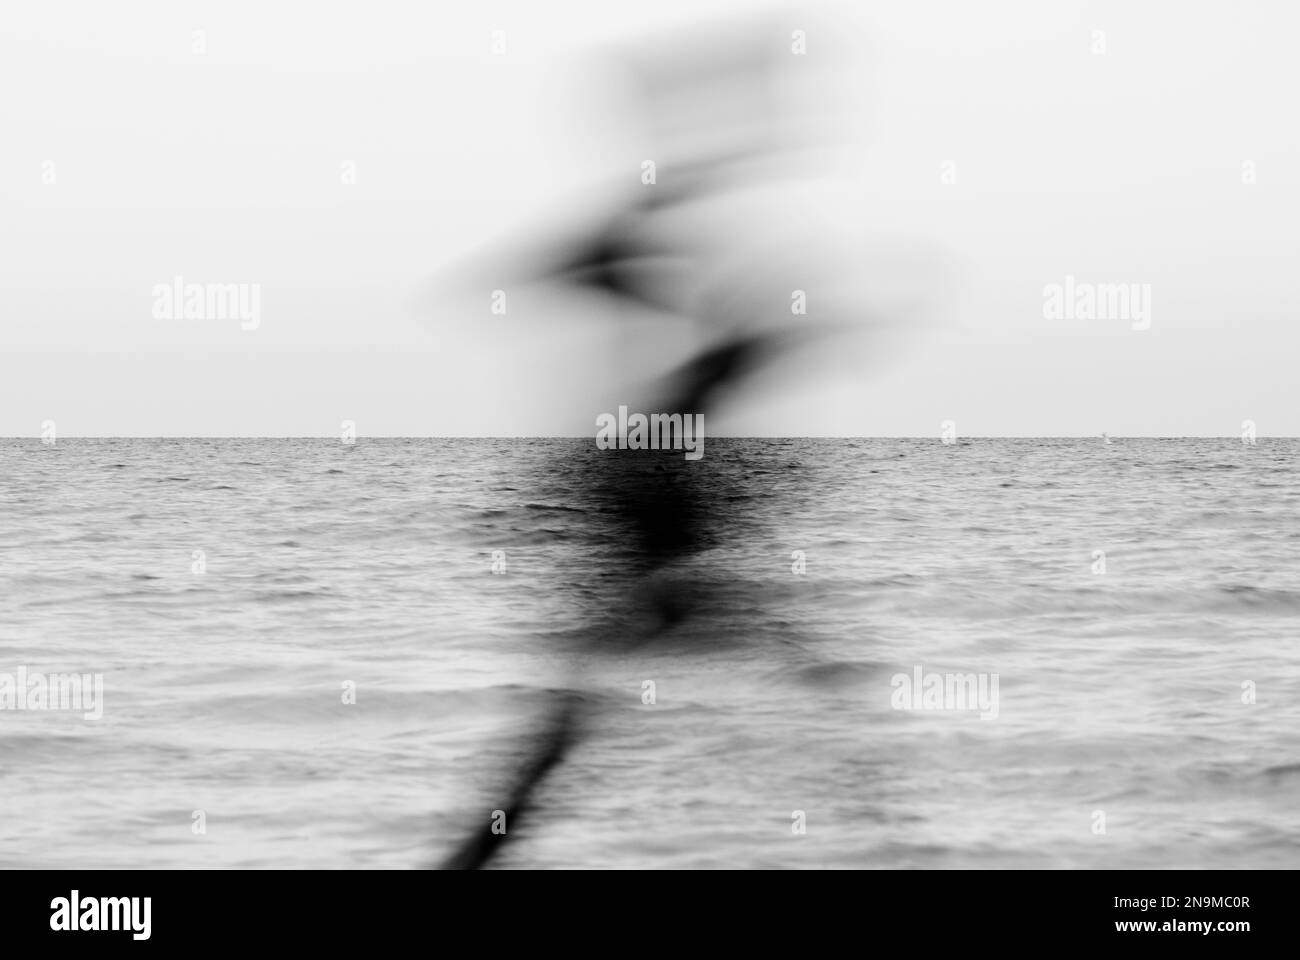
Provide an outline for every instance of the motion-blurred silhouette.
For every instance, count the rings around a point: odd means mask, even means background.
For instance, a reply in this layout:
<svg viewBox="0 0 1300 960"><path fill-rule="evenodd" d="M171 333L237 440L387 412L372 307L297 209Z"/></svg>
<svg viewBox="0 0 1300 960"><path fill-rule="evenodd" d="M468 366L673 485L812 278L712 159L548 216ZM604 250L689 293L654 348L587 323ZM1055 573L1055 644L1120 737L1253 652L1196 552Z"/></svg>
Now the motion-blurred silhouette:
<svg viewBox="0 0 1300 960"><path fill-rule="evenodd" d="M611 313L661 316L667 326L686 320L696 347L675 369L657 378L640 409L685 416L716 412L735 390L805 346L826 343L839 350L848 334L882 327L880 310L915 306L875 302L861 295L860 268L845 237L799 228L785 217L783 202L809 183L824 183L850 121L830 80L848 60L840 32L820 33L821 54L811 58L791 49L791 30L785 23L765 21L721 30L699 29L611 56L624 84L640 94L624 108L646 124L661 160L652 183L633 181L626 200L576 237L568 227L514 255L502 254L514 276L555 288L599 294ZM703 461L685 461L679 450L605 450L589 483L617 525L623 560L620 576L634 614L608 635L607 609L592 610L590 647L622 649L654 642L703 607L715 608L719 600L697 585L673 580L673 569L725 534L737 490L724 488ZM509 833L475 830L442 865L448 868L476 868L487 864L527 817L536 787L581 737L583 700L575 690L561 696L531 760L520 769L504 806ZM791 290L810 290L818 303L815 319L791 308ZM626 347L618 357L643 380L654 372ZM932 291L918 291L916 303L927 303Z"/></svg>

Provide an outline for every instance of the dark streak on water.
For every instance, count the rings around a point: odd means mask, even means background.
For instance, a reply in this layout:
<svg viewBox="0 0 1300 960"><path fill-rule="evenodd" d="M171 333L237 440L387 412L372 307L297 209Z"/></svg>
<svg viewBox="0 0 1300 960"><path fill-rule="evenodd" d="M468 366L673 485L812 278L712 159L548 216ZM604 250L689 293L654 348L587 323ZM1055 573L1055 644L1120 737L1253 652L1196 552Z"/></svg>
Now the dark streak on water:
<svg viewBox="0 0 1300 960"><path fill-rule="evenodd" d="M105 673L105 716L0 711L5 817L0 819L0 858L5 866L421 866L453 847L472 818L489 816L574 666L601 721L546 778L527 832L501 854L501 866L1300 866L1300 561L1296 440L1091 441L709 440L699 468L733 493L721 531L676 578L686 600L706 586L726 611L688 620L654 649L632 649L587 616L607 603L612 626L625 614L611 514L585 485L597 452L587 440L77 440L0 442L0 668ZM1000 717L892 711L890 677L920 664L927 670L1000 674ZM791 836L792 811L806 811L808 835ZM806 551L807 575L791 574L791 551ZM195 809L207 811L208 835L190 833ZM642 681L656 682L657 704L641 704ZM1093 550L1106 550L1107 574L1092 574ZM492 550L505 550L507 572L491 574ZM1107 835L1090 831L1096 809L1106 810ZM207 573L192 574L193 550L204 550ZM343 682L356 683L357 703L342 704ZM1257 703L1242 704L1244 682L1256 683ZM593 629L610 654L590 654Z"/></svg>

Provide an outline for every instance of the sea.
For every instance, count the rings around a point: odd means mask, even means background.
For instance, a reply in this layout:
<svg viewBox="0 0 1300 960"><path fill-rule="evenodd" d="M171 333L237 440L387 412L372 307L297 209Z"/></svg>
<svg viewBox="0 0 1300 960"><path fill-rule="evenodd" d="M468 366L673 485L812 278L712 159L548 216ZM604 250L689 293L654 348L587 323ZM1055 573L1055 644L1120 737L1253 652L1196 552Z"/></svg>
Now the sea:
<svg viewBox="0 0 1300 960"><path fill-rule="evenodd" d="M612 452L583 439L358 439L4 439L0 453L0 866L27 868L428 868L495 819L563 696L582 703L582 731L537 789L491 866L505 868L1271 868L1300 866L1300 487L1297 439L771 439L709 438L695 469L718 498L710 538L655 577L688 611L680 620L646 628L643 574L627 566L626 532L599 479ZM87 677L79 703L32 693L54 674Z"/></svg>

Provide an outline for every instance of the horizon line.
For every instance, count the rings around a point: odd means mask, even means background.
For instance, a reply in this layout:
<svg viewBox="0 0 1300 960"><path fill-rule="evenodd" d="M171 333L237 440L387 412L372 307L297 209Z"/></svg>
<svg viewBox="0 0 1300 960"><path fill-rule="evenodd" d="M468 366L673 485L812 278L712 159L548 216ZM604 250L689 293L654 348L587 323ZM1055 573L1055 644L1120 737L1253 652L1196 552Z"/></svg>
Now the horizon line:
<svg viewBox="0 0 1300 960"><path fill-rule="evenodd" d="M933 435L864 435L816 434L756 435L705 435L709 440L779 440L802 439L885 440L932 440L947 445L973 440L1122 440L1217 439L1242 441L1240 434L1143 434L1121 435L1100 434L1038 435L961 435L946 443L941 436ZM342 442L337 434L273 434L254 435L208 434L143 435L125 434L60 435L56 440L213 440L294 440L309 439ZM563 434L521 434L515 435L493 434L358 434L353 443L362 439L378 440L469 439L473 440L554 439L594 440L594 434L569 435ZM0 440L44 440L40 435L3 435ZM1256 435L1255 440L1276 439L1300 439L1298 435Z"/></svg>

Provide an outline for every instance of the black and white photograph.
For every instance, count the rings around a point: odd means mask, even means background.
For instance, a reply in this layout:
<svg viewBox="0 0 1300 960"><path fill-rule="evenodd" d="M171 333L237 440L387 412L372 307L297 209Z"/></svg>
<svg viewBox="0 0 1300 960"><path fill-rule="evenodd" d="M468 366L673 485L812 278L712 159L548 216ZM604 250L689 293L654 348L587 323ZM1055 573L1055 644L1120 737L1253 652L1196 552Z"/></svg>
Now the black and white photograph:
<svg viewBox="0 0 1300 960"><path fill-rule="evenodd" d="M823 2L516 0L13 2L0 13L0 848L5 925L49 946L209 941L188 893L375 913L367 897L482 899L511 871L557 877L510 887L541 899L600 872L584 897L711 900L719 872L738 903L812 895L792 874L871 871L836 890L894 889L871 912L936 923L905 890L963 889L1011 942L1042 921L1005 903L1037 895L1061 909L1054 938L1241 948L1265 931L1251 884L1300 866L1300 288L1297 8L1279 0L1197 3L1066 0ZM292 934L331 943L327 920Z"/></svg>

